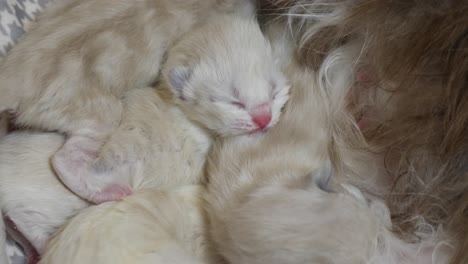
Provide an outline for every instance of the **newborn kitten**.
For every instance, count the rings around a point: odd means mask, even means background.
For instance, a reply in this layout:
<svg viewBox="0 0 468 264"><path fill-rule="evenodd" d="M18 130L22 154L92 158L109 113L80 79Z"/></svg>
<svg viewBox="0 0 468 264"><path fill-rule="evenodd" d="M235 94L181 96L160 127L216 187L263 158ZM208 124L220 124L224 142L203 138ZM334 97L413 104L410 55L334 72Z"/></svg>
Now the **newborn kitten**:
<svg viewBox="0 0 468 264"><path fill-rule="evenodd" d="M105 149L103 153L115 163L117 158L126 159L133 162L130 158L135 160L135 170L124 176L133 177L124 183L136 191L148 188L169 188L175 186L200 182L201 172L211 140L208 135L190 122L176 106L161 99L153 87L128 91L123 99L124 115L121 125L110 138L110 144L114 149ZM58 134L35 132L17 132L6 136L0 142L0 209L15 223L19 230L31 243L39 253L43 253L44 246L52 234L70 218L89 205L67 189L57 177L50 165L50 159L64 143L64 137Z"/></svg>
<svg viewBox="0 0 468 264"><path fill-rule="evenodd" d="M111 264L167 264L210 263L210 258L205 239L205 230L201 206L201 195L202 187L194 185L159 191L154 190L142 192L126 198L119 202L110 202L88 208L74 218L52 238L48 245L45 253L39 263L46 264L79 264L88 263Z"/></svg>
<svg viewBox="0 0 468 264"><path fill-rule="evenodd" d="M194 30L171 49L164 70L164 81L176 98L176 102L187 117L209 131L222 136L256 132L272 127L277 123L281 110L288 97L288 88L285 78L276 65L272 55L269 43L263 36L258 24L254 18L247 18L237 15L216 15L211 18L212 23L207 23ZM73 147L64 155L56 155L53 160L54 167L62 181L74 192L87 200L97 203L119 199L131 193L131 184L140 168L154 165L139 165L146 158L145 143L134 146L122 139L122 134L111 135L99 155L95 155L100 148L97 142L69 139L68 144ZM168 132L159 132L145 137L160 137L161 141ZM145 122L160 126L157 120L146 118ZM156 129L145 132L150 133L162 129ZM156 155L163 160L164 150L161 155ZM95 148L95 152L83 151ZM143 119L146 117L140 116L135 118Z"/></svg>
<svg viewBox="0 0 468 264"><path fill-rule="evenodd" d="M286 62L293 54L290 49L293 45L286 36L276 35L273 27L271 34L273 51L287 66L286 72L291 84L291 95L280 120L275 127L263 134L245 135L223 139L214 144L208 160L207 173L206 211L208 215L211 239L219 252L229 263L274 264L332 263L337 264L394 264L427 263L439 247L434 243L409 244L392 235L388 209L378 201L368 202L356 188L343 185L333 188L328 183L326 175L330 175L330 166L323 165L330 156L328 149L330 136L328 128L332 125L329 113L334 110L333 106L344 93L342 89L333 89L337 83L346 83L346 74L334 75L332 79L317 78L316 74L299 66L297 62ZM332 57L338 65L349 66L342 61L344 57ZM323 81L329 82L331 89L325 91L321 85ZM337 70L333 65L325 70ZM419 249L429 250L420 253Z"/></svg>
<svg viewBox="0 0 468 264"><path fill-rule="evenodd" d="M109 134L118 126L122 113L121 97L127 90L148 86L157 79L163 57L167 49L196 26L206 22L212 13L247 13L250 0L241 1L227 0L140 0L136 1L120 0L81 0L62 3L52 11L45 13L38 22L9 53L0 66L0 111L9 109L17 114L16 122L22 125L31 126L46 130L66 133L69 137L63 147L56 154L52 162L58 167L58 174L63 178L71 177L70 172L83 167L86 160L90 160L96 155ZM63 173L63 163L66 159L72 170Z"/></svg>
<svg viewBox="0 0 468 264"><path fill-rule="evenodd" d="M63 185L53 172L51 168L49 158L62 146L64 141L63 136L51 133L15 132L8 135L0 140L0 207L3 214L13 221L19 230L39 253L43 252L45 244L51 235L68 219L82 209L88 206L88 203L76 196ZM5 250L1 247L0 252ZM3 238L0 242L4 242Z"/></svg>
<svg viewBox="0 0 468 264"><path fill-rule="evenodd" d="M158 96L157 90L163 92L167 85L163 83L158 89L145 88L128 91L123 100L124 113L120 127L114 132L95 163L95 178L89 177L90 182L84 189L99 185L95 181L103 181L108 184L119 185L137 191L146 188L166 188L186 184L199 183L206 154L210 146L211 139L209 134L190 122L178 107L170 101L164 101ZM219 21L231 26L222 27L218 24L204 27L207 33L197 32L187 39L194 50L183 53L181 48L176 47L177 54L190 54L194 59L190 61L186 60L180 63L170 55L169 61L174 65L182 65L194 71L188 79L167 71L167 78L180 86L169 85L176 92L187 91L185 100L177 99L182 107L186 105L185 111L194 110L202 105L211 104L205 111L222 113L228 118L232 115L239 115L241 119L249 109L242 109L228 101L232 96L233 90L223 88L222 84L231 84L235 75L227 74L218 77L219 86L196 87L192 82L206 76L206 82L213 78L198 70L202 66L212 68L228 68L230 63L249 63L245 60L241 62L226 58L222 60L216 59L214 52L224 52L218 46L220 42L205 43L197 39L212 35L226 40L225 49L240 49L258 54L262 55L264 60L271 62L261 76L268 76L270 68L273 64L271 56L269 47L260 32L256 21L234 17ZM3 190L0 183L0 200L9 201L8 208L14 208L20 204L27 205L19 211L26 212L35 212L26 219L9 215L23 234L32 241L30 228L36 228L39 233L42 228L28 226L28 221L35 222L34 216L47 214L49 221L42 223L47 230L48 223L54 231L57 227L53 221L63 223L63 219L55 219L55 215L60 215L63 208L73 208L74 204L67 204L65 198L51 191L39 192L32 192L33 198L21 199L16 190L30 186L28 178L29 174L23 176L22 165L33 170L41 159L45 167L46 161L57 149L49 143L43 145L39 142L35 143L34 136L26 134L16 135L14 142L4 141L5 146L0 146L0 153L8 158L0 160L0 169L9 172L1 175L16 183ZM276 123L282 106L287 99L288 87L281 72L272 72L276 75L263 81L276 80L278 92L274 100L271 96L271 120L269 125ZM15 153L28 151L28 145L44 155L40 158L29 158L25 160L15 160ZM201 119L200 123L205 124L207 128L230 119L219 118L212 123L206 122L212 119ZM46 238L32 243L41 250L45 241L50 236L50 232L42 232L41 236ZM235 40L240 36L247 36L251 42L251 48ZM255 98L242 90L237 93L255 105ZM50 199L61 202L61 206L49 206L40 201ZM8 145L23 141L29 142L22 148L15 146L15 152ZM43 181L42 189L63 188ZM247 92L258 89L260 95L270 93L260 91L266 86L250 87ZM226 101L210 101L209 94L215 94ZM48 177L55 182L55 175L49 170L40 177ZM47 137L54 137L58 147L63 141L62 137L51 134ZM208 52L210 60L203 60L204 56L196 51ZM245 67L255 69L262 60ZM199 95L195 96L188 93L196 91ZM80 183L72 184L68 185L81 187ZM218 33L213 29L226 29ZM262 103L269 100L259 97ZM256 41L265 45L253 45ZM257 78L255 85L262 84ZM238 72L247 76L245 71ZM207 89L206 94L202 93L203 89ZM3 164L2 160L11 160ZM7 214L6 207L1 208ZM225 95L221 91L229 91ZM207 50L201 49L200 45Z"/></svg>

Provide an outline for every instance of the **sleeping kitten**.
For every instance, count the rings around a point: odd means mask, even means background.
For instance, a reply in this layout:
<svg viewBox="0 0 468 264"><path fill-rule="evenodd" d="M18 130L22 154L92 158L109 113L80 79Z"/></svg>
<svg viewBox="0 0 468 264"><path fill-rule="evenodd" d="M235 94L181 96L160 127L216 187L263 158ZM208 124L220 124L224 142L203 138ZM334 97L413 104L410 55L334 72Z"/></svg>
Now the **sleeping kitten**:
<svg viewBox="0 0 468 264"><path fill-rule="evenodd" d="M388 210L385 205L375 199L368 201L358 189L342 183L344 177L335 177L330 185L331 166L327 165L330 155L330 130L337 114L344 114L338 110L346 94L342 84L347 84L353 62L339 52L330 54L319 74L303 68L295 61L289 62L287 58L294 57L291 48L295 46L288 40L288 36L277 32L272 27L269 33L274 53L286 67L285 71L291 83L291 96L279 123L264 134L244 135L222 139L215 143L208 159L207 174L206 211L208 215L210 230L210 238L219 252L229 263L274 264L332 263L337 264L393 264L428 263L438 257L445 258L447 253L436 239L427 238L416 244L410 244L398 238L390 231L392 227ZM329 74L325 71L333 71L340 74Z"/></svg>
<svg viewBox="0 0 468 264"><path fill-rule="evenodd" d="M71 177L70 172L64 174L63 169L70 169L62 163L67 161L72 170L83 165L83 159L91 160L110 133L118 126L122 113L121 97L127 90L148 86L157 79L163 57L169 47L199 24L209 23L210 13L234 13L242 15L249 12L250 0L241 1L221 0L161 0L139 0L135 1L119 0L81 0L79 1L67 1L41 17L38 22L9 53L0 66L0 111L8 109L13 110L17 115L16 123L51 131L59 131L69 136L63 147L55 155L53 162L57 167L59 175L63 178Z"/></svg>
<svg viewBox="0 0 468 264"><path fill-rule="evenodd" d="M288 87L282 74L276 70L270 52L270 48L260 31L256 20L233 17L220 19L217 23L203 27L203 32L196 32L174 48L169 57L169 68L165 75L171 84L167 85L163 81L157 89L148 88L129 90L123 99L123 113L122 122L119 127L112 135L91 168L95 177L84 177L85 185L64 180L68 185L89 193L100 184L107 184L134 191L153 188L165 189L186 184L200 184L206 154L211 144L210 134L188 120L180 108L173 104L170 98L162 99L157 93L163 93L169 85L177 96L178 103L184 111L203 112L204 116L190 115L191 119L216 132L218 128L236 119L252 122L249 112L258 104L268 103L271 108L271 119L268 126L272 126L277 122L280 111L288 97ZM8 135L6 140L0 143L0 163L1 177L6 179L0 181L0 201L5 201L2 209L41 253L52 232L64 222L62 215L71 216L83 207L82 202L74 202L75 197L61 186L46 161L55 153L63 142L63 137L55 134L36 134L25 133ZM265 78L263 81L256 76L251 76L252 82L234 90L231 84L245 81L236 79L250 74L246 69L263 71L257 75ZM37 176L36 188L30 190L30 197L17 196L23 188L28 188ZM192 71L188 79L170 69L182 69ZM246 110L234 103L230 100L243 100ZM202 81L211 84L210 79L216 80L217 85L203 86ZM234 56L242 55L244 59L240 60L225 56ZM31 155L26 159L17 160L20 155ZM9 214L10 208L17 208L16 214ZM216 36L210 41L202 41L208 36ZM182 55L190 56L192 60L182 60ZM95 196L89 194L96 202L102 202ZM270 87L270 81L274 81L276 87ZM216 113L223 114L222 118L217 118ZM33 228L38 235L31 236ZM219 73L212 78L209 73ZM31 223L41 223L40 227ZM6 186L3 182L12 182ZM217 96L213 102L213 95ZM21 168L28 167L26 171ZM55 202L42 202L51 200Z"/></svg>
<svg viewBox="0 0 468 264"><path fill-rule="evenodd" d="M176 98L176 102L187 117L208 131L223 136L251 133L268 129L276 124L280 115L281 109L288 99L288 87L285 78L274 62L269 43L264 37L256 20L236 15L214 15L211 19L212 23L207 23L194 30L180 41L168 54L168 60L164 68L164 81ZM140 168L154 165L140 165L145 156L145 143L136 148L123 140L121 133L109 139L97 156L100 146L98 142L80 140L76 138L70 138L67 143L70 149L63 148L61 152L67 150L66 155L54 155L53 164L60 178L70 189L83 198L96 203L119 199L131 193L131 183ZM159 132L145 137L162 137L168 132ZM157 127L159 121L146 118L147 123L153 122ZM160 128L146 132L160 131ZM152 159L163 158L158 155Z"/></svg>
<svg viewBox="0 0 468 264"><path fill-rule="evenodd" d="M130 90L123 99L124 115L121 125L110 138L112 149L106 149L103 153L110 159L125 158L134 159L135 170L126 184L135 191L154 188L164 189L176 186L200 182L201 173L211 139L206 133L190 122L176 106L160 99L155 88ZM15 224L19 230L41 254L50 236L70 218L89 205L67 189L56 175L50 165L50 158L65 143L62 135L52 133L30 132L8 134L0 143L0 208ZM120 165L116 163L108 165Z"/></svg>
<svg viewBox="0 0 468 264"><path fill-rule="evenodd" d="M211 261L210 251L207 247L204 222L201 207L201 193L204 189L200 186L191 185L164 190L155 190L142 192L126 198L119 202L110 202L90 207L86 209L74 218L52 238L48 245L45 253L39 263L44 264L79 264L88 263L111 264L157 264L220 263Z"/></svg>
<svg viewBox="0 0 468 264"><path fill-rule="evenodd" d="M88 203L73 194L57 179L50 166L49 158L62 146L64 141L63 136L51 133L16 132L8 135L0 140L0 206L2 213L15 223L18 229L39 253L42 253L48 238L69 218L74 215L80 210L88 206Z"/></svg>
<svg viewBox="0 0 468 264"><path fill-rule="evenodd" d="M309 224L308 211L314 206L305 202L298 204L299 201L315 194L308 194L316 189L315 174L310 172L320 171L327 157L327 146L328 136L326 124L327 117L326 103L314 87L316 80L314 75L297 67L290 67L286 73L291 82L290 98L279 123L264 134L246 135L221 139L213 145L213 150L209 156L207 170L207 192L205 197L211 237L215 247L229 263L239 263L260 264L267 263L276 264L329 263L321 260L313 249L317 242L309 237L314 234L315 226ZM275 52L282 62L286 64L293 54L288 50L289 45L276 40ZM312 215L319 221L321 215ZM268 194L273 190L275 195Z"/></svg>
<svg viewBox="0 0 468 264"><path fill-rule="evenodd" d="M161 99L154 88L130 90L123 99L124 115L121 125L110 138L112 149L107 149L103 152L110 161L117 162L120 157L136 162L132 176L126 183L136 194L143 189L168 189L176 186L200 182L201 174L211 139L204 131L192 124L176 106ZM17 132L6 136L0 143L0 204L2 212L16 225L18 229L31 243L38 252L42 255L49 239L67 220L90 205L65 187L54 172L50 164L50 159L64 143L64 137L60 134L36 132ZM109 165L118 166L118 162Z"/></svg>

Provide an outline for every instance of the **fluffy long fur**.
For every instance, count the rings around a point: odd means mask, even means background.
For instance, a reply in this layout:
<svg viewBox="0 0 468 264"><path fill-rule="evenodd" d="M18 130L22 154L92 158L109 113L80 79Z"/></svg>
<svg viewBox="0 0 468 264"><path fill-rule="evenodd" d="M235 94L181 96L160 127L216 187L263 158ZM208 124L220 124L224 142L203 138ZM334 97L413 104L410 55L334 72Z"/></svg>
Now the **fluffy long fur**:
<svg viewBox="0 0 468 264"><path fill-rule="evenodd" d="M394 230L409 239L414 239L419 226L416 220L422 217L431 227L444 226L456 241L457 251L452 260L453 264L468 262L467 238L468 178L467 170L468 126L467 80L468 64L467 55L468 5L466 1L389 1L347 0L343 1L280 0L276 1L263 1L265 13L279 15L279 19L289 26L298 46L296 54L306 67L317 69L323 66L325 55L345 43L359 43L359 51L354 59L356 67L354 73L359 82L348 84L353 87L349 93L348 110L359 120L364 118L369 121L363 130L365 142L359 146L383 156L385 172L380 177L392 190L384 197L391 210L394 223ZM365 83L358 77L363 69L368 77Z"/></svg>
<svg viewBox="0 0 468 264"><path fill-rule="evenodd" d="M349 149L346 137L334 134L340 131L340 126L345 124L351 126L346 132L357 133L349 138L359 138L360 134L356 132L358 126L346 109L345 104L355 68L354 57L360 50L354 42L328 54L317 73L299 66L293 61L289 66L287 72L292 84L290 100L278 125L263 135L232 138L217 142L208 164L207 193L206 197L211 236L221 255L232 263L307 263L311 262L330 263L431 263L446 263L451 253L450 240L436 232L421 233L421 241L415 243L404 241L392 232L393 227L387 207L368 191L364 197L356 188L339 185L328 186L319 180L326 159L332 158L335 170L332 182L348 181L374 189L382 184L369 184L369 178L379 169L362 169L373 161L358 159L359 163L343 154ZM279 45L279 58L287 58L290 54L287 47L294 47L289 43L281 42L288 37L274 34L274 45ZM365 172L362 179L353 177L360 172Z"/></svg>

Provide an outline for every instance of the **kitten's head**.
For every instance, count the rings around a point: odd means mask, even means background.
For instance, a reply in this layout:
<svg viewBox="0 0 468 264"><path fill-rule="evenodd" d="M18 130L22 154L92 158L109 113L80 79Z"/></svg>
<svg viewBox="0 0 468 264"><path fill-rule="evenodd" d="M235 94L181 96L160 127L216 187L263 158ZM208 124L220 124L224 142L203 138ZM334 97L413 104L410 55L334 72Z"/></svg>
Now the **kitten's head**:
<svg viewBox="0 0 468 264"><path fill-rule="evenodd" d="M226 29L213 30L217 26L211 26L209 35L205 32L190 41L190 45L184 45L184 49L174 49L180 54L174 59L169 58L169 67L165 75L169 85L179 104L188 117L221 136L229 136L262 131L275 125L279 118L281 110L288 99L289 88L286 79L273 59L270 44L263 36L257 24L250 20L244 18L244 20L225 24Z"/></svg>

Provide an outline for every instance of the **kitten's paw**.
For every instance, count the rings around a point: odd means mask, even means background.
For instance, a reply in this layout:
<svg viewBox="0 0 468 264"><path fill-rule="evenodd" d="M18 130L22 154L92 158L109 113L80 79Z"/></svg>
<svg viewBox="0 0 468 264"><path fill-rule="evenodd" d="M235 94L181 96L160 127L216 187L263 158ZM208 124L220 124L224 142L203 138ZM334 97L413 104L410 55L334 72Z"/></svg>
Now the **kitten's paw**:
<svg viewBox="0 0 468 264"><path fill-rule="evenodd" d="M106 202L113 201L119 201L123 199L125 197L132 194L133 193L132 189L128 186L115 184L108 187L103 190L94 194L92 199L94 203L99 204Z"/></svg>

